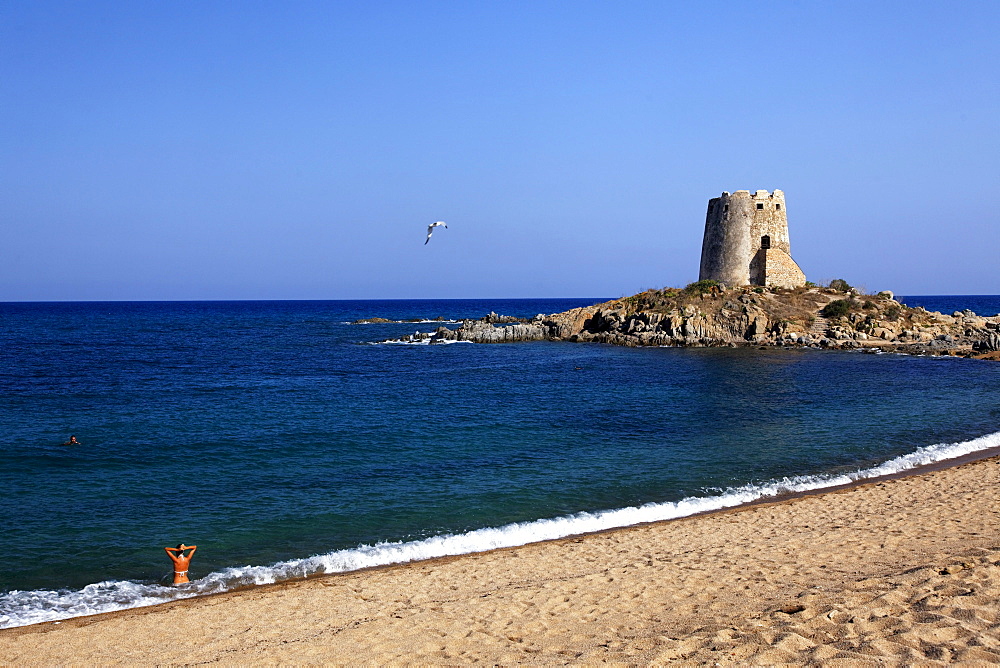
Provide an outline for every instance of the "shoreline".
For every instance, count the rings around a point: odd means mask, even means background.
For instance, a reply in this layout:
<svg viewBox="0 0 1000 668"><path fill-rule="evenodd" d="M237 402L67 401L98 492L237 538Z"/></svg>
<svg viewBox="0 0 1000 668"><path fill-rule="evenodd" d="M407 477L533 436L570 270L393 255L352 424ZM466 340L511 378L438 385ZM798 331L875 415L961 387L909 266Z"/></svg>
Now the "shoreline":
<svg viewBox="0 0 1000 668"><path fill-rule="evenodd" d="M681 514L562 533L549 537L540 537L493 547L473 548L463 552L440 554L362 566L339 571L314 570L303 575L279 576L276 581L258 584L250 583L225 586L217 581L208 586L224 586L222 590L196 592L186 596L118 609L34 622L0 629L1 635L4 631L42 626L47 624L60 625L76 619L86 619L138 611L211 597L249 591L324 578L406 566L524 547L532 545L556 542L718 513L735 511L752 506L772 504L814 495L821 495L893 479L915 476L968 463L1000 456L1000 443L986 447L920 464L912 464L913 458L934 457L934 448L949 448L973 444L982 439L996 440L1000 432L990 432L982 436L955 443L943 443L925 447L885 460L863 469L851 469L835 473L811 474L774 479L767 482L729 488L717 496L689 497L673 502L652 502L638 506L598 510L579 513L598 523L606 517L625 512L655 509L654 514L669 513L685 504L708 503L710 507ZM486 526L466 533L443 537L461 539L482 531L491 531L578 519L577 515L535 519L514 525ZM300 564L335 553L326 553L264 566L246 567L267 569L282 564ZM732 503L733 499L743 493L757 494L753 499ZM898 470L878 474L879 469L892 464L903 467ZM207 574L193 583L224 573L224 569ZM419 545L425 541L402 543L399 547ZM830 483L843 478L851 478L845 482ZM803 485L806 489L788 489ZM150 583L134 583L143 587ZM712 507L712 502L723 502Z"/></svg>
<svg viewBox="0 0 1000 668"><path fill-rule="evenodd" d="M373 599L351 597L339 602L365 607L364 602L376 599L389 604L389 608L398 607L401 602L394 593L406 588L405 584L436 574L435 580L441 580L441 574L459 572L464 575L468 587L491 580L490 575L510 567L509 562L528 564L525 572L530 575L545 573L566 575L561 552L580 550L582 544L599 553L610 544L627 543L631 546L624 552L628 560L644 560L636 552L649 551L647 568L654 568L651 553L662 552L666 564L672 564L670 545L678 541L662 539L692 533L700 536L700 540L712 543L712 550L694 550L683 554L695 554L700 565L711 570L710 565L701 564L701 559L710 558L712 553L726 548L714 539L714 529L721 525L742 524L746 518L763 514L783 516L786 528L804 530L816 525L821 529L816 538L821 542L826 534L836 533L847 525L827 519L824 531L822 522L802 525L801 510L808 505L814 514L826 506L835 507L847 504L862 507L877 507L868 501L859 504L858 499L882 494L885 489L906 488L919 501L904 504L898 510L910 515L926 514L926 498L922 504L918 498L927 496L927 489L936 478L953 478L959 482L936 486L938 496L967 498L971 489L981 511L970 516L953 508L954 500L945 503L937 502L934 507L944 514L943 522L901 522L886 524L887 535L901 531L905 534L924 533L914 543L891 558L884 555L883 559L910 568L926 560L929 555L924 544L934 536L931 542L948 543L947 537L936 536L941 532L948 533L946 523L977 522L983 530L975 532L938 555L938 561L944 555L956 556L971 549L987 552L969 557L983 560L984 572L995 569L1000 583L1000 543L996 513L992 508L999 505L1000 493L992 490L998 486L986 478L1000 484L1000 451L993 448L889 475L856 481L850 484L760 499L736 506L703 512L675 519L652 522L547 540L515 547L503 547L484 552L438 557L426 560L372 567L356 571L317 575L265 585L246 587L224 592L173 601L157 605L130 609L0 630L0 660L5 662L24 661L56 662L89 661L112 662L122 660L107 643L110 635L119 635L110 627L130 629L126 632L129 641L145 647L147 652L161 644L170 645L170 634L163 630L149 627L153 620L166 615L184 626L188 613L206 613L220 607L234 611L250 608L260 609L280 600L301 599L300 604L317 599L321 600L331 593L343 595L352 589L375 587L380 593ZM577 630L581 652L574 656L547 653L545 635L532 641L541 649L537 652L519 653L518 645L523 644L526 635L522 632L522 643L494 637L495 654L484 654L478 658L471 655L451 654L449 649L436 648L430 652L399 646L393 632L380 643L366 638L354 638L351 642L371 645L379 660L398 661L538 661L543 655L545 662L610 660L647 661L670 660L669 656L651 654L656 647L665 651L668 645L684 644L679 637L671 641L645 641L631 644L626 642L616 649L609 646L602 649L591 642L594 630L584 620ZM422 618L436 620L432 626L448 627L448 635L455 635L456 630L478 618L475 614L460 619L443 616L444 610L418 605ZM154 662L193 661L204 648L189 646L188 651L196 653L188 656L175 647L155 658L139 658L140 662ZM323 642L315 647L328 662L353 655L346 644ZM280 653L230 655L230 660L306 661L303 655L284 655ZM286 633L292 633L304 624L308 627L323 626L324 619L322 615L291 624L279 623ZM382 613L380 625L376 625L376 635L389 628L396 628L398 624L391 615L385 617L385 607L369 612L377 617ZM603 572L620 568L617 559L606 553L597 555L594 561ZM488 597L502 594L507 597L515 596L519 590L514 577L506 586L490 587ZM782 651L756 643L756 653L739 659L767 662L767 652ZM226 629L225 619L233 615L226 613L220 623L221 636L228 643L238 642L236 627ZM587 592L599 598L609 594L609 583L594 582ZM519 624L516 617L494 609L492 618L510 626ZM779 573L791 569L797 560L787 558L774 561L772 565ZM768 544L754 546L750 553L758 567L762 553L774 547ZM446 577L433 592L444 594L462 587L450 584ZM907 568L882 568L877 577L897 575ZM425 592L424 587L410 588L411 596L406 600L411 604ZM462 599L470 610L477 608L477 602L481 597L477 595ZM64 653L64 648L73 646L78 651L87 651L90 658L84 659L78 654ZM830 564L818 564L814 561L806 564L812 571L823 572ZM645 588L649 586L647 577L631 583L632 587ZM751 543L760 542L759 536L741 534L742 539ZM845 557L828 551L827 561L842 561ZM764 577L768 587L781 589L780 582ZM670 597L671 586L661 586L659 595ZM727 588L715 578L714 583L721 596ZM255 627L245 616L235 615L251 626L242 629L249 631ZM869 523L883 519L881 514L863 520ZM690 659L701 656L700 649L693 654L680 653ZM791 538L793 543L800 543L793 531L784 538ZM709 652L707 660L721 660L717 654ZM681 587L682 592L688 597L698 594ZM842 591L850 583L842 580L837 583ZM573 609L573 600L570 596L563 604ZM877 534L872 534L867 541L885 539ZM734 529L739 535L739 527L727 526L730 535ZM550 582L562 581L561 576L544 580ZM697 610L693 610L688 617L698 619ZM455 647L466 647L465 643L460 642ZM904 529L889 528L897 524ZM934 659L930 655L919 660ZM756 614L767 612L758 608ZM687 642L696 636L689 634ZM266 629L258 629L267 636ZM718 535L729 535L725 530ZM198 624L193 618L189 623ZM657 540L647 540L651 536Z"/></svg>

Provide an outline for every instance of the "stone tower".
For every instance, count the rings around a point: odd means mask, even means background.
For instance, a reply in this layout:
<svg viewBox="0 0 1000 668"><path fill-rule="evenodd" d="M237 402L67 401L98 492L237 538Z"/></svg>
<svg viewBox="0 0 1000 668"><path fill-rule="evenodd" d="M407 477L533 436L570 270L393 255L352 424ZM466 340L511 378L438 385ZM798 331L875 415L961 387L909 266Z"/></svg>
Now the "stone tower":
<svg viewBox="0 0 1000 668"><path fill-rule="evenodd" d="M784 193L776 189L772 194L765 190L757 190L752 196L748 190L740 190L733 193L723 192L721 196L709 201L704 234L699 280L716 280L728 286L754 285L784 287L797 287L806 284L805 275L791 257Z"/></svg>

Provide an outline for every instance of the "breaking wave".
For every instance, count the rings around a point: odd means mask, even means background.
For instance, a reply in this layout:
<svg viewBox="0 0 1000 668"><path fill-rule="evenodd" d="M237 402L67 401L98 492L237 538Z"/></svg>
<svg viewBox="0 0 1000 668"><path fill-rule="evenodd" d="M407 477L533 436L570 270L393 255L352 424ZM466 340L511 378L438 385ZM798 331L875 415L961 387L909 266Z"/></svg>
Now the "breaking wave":
<svg viewBox="0 0 1000 668"><path fill-rule="evenodd" d="M388 320L384 322L346 321L341 322L341 324L348 325L392 324L405 324L409 325L420 324L457 324L462 320L448 319L436 319L391 320Z"/></svg>
<svg viewBox="0 0 1000 668"><path fill-rule="evenodd" d="M0 629L143 606L229 590L250 585L260 585L318 574L347 572L370 567L485 551L650 522L674 519L704 512L734 507L765 498L832 487L903 472L919 467L1000 447L1000 431L964 442L927 446L869 468L847 473L788 477L724 490L716 495L686 498L679 501L592 512L583 512L568 516L480 529L457 535L442 535L412 542L385 542L262 566L231 567L215 572L189 584L173 587L127 581L109 581L92 584L76 591L60 590L11 591L0 595Z"/></svg>
<svg viewBox="0 0 1000 668"><path fill-rule="evenodd" d="M454 340L449 339L431 340L429 337L423 338L410 337L401 339L393 339L375 342L369 342L369 345L441 345L461 343L473 343L472 341Z"/></svg>

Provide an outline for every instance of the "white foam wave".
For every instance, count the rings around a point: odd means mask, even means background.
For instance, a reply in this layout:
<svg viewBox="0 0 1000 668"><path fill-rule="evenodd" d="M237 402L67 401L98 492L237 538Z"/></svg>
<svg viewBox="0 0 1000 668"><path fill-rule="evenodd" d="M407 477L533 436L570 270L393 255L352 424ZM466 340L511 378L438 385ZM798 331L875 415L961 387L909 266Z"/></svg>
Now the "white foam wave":
<svg viewBox="0 0 1000 668"><path fill-rule="evenodd" d="M406 339L394 339L376 342L371 342L370 345L443 345L461 343L474 343L470 341L444 339L436 340L432 340L429 338L408 338Z"/></svg>
<svg viewBox="0 0 1000 668"><path fill-rule="evenodd" d="M171 600L196 596L200 593L192 588L173 588L127 581L106 581L88 585L79 591L61 590L12 591L0 595L0 629L138 607L150 606Z"/></svg>
<svg viewBox="0 0 1000 668"><path fill-rule="evenodd" d="M723 490L717 495L686 498L677 502L647 504L642 506L599 511L480 529L457 535L443 535L412 542L385 542L262 566L235 567L212 573L190 584L174 587L118 581L95 583L77 591L14 591L0 595L0 629L155 604L177 599L225 591L248 585L259 585L317 574L347 572L364 568L479 552L650 522L674 519L704 512L737 506L777 495L816 490L884 476L994 448L1000 448L1000 432L963 442L927 446L869 468L848 473L790 477Z"/></svg>
<svg viewBox="0 0 1000 668"><path fill-rule="evenodd" d="M344 321L340 324L351 325L391 324L456 324L463 321L459 320L445 319L446 320L437 319L424 319L422 320L392 320L385 322L374 322Z"/></svg>

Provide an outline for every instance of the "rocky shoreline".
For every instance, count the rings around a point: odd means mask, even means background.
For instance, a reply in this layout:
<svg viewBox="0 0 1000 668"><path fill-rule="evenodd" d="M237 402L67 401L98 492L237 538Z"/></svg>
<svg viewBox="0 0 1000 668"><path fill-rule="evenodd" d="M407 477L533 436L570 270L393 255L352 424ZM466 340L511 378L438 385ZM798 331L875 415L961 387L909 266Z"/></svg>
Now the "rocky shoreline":
<svg viewBox="0 0 1000 668"><path fill-rule="evenodd" d="M949 315L906 306L895 300L890 292L862 296L856 290L814 286L792 289L770 288L725 289L708 281L679 289L652 290L625 298L549 315L540 314L529 320L492 314L477 320L463 320L456 329L441 327L430 333L414 333L406 341L436 343L463 341L479 343L506 343L532 341L594 342L628 346L733 347L803 347L1000 358L1000 316L982 317L969 310Z"/></svg>
<svg viewBox="0 0 1000 668"><path fill-rule="evenodd" d="M432 322L461 322L457 320L451 320L441 316L432 319L416 318L412 318L400 320L395 320L378 317L372 317L355 320L349 323L353 325L376 324L416 324Z"/></svg>

